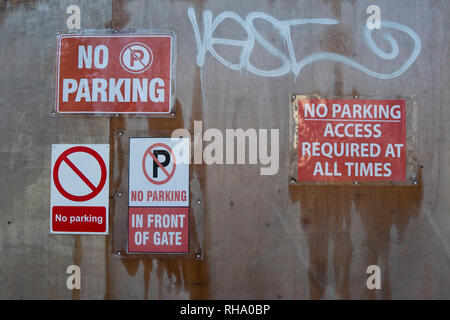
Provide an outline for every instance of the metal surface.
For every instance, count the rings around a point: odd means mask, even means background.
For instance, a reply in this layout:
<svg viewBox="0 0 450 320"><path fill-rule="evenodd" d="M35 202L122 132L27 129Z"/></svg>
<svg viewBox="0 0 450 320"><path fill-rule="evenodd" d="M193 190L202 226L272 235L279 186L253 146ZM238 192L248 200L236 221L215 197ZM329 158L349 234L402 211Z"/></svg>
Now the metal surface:
<svg viewBox="0 0 450 320"><path fill-rule="evenodd" d="M419 148L418 142L419 128L420 123L417 118L418 114L417 105L415 97L407 97L403 98L406 102L406 114L405 118L406 122L406 181L362 181L355 179L352 181L325 181L309 181L301 182L297 181L298 173L298 118L298 99L336 99L339 97L325 97L318 95L306 95L294 94L292 97L292 102L290 106L290 118L289 120L290 130L289 134L290 138L290 156L291 164L290 173L288 181L289 185L336 185L359 186L384 186L388 185L405 186L419 186L418 178L419 168L418 160ZM376 97L343 97L343 99L376 99ZM383 99L401 99L398 97L383 97Z"/></svg>
<svg viewBox="0 0 450 320"><path fill-rule="evenodd" d="M329 1L268 0L264 1L167 1L73 0L17 1L0 2L0 172L0 298L85 299L253 298L280 299L405 299L416 298L439 299L450 298L450 168L450 90L449 49L450 7L448 1L401 0L397 1ZM111 227L109 236L49 235L50 156L52 143L111 143L110 212L116 212L115 195L121 191L125 164L120 144L115 144L117 131L193 129L195 120L201 120L204 128L280 128L280 171L274 176L259 176L259 165L191 165L204 211L203 260L125 259L113 253L115 229ZM418 115L419 187L363 187L335 186L289 187L289 109L291 94L300 92L315 93L326 96L416 96ZM66 9L71 3L81 6L81 29L114 29L119 30L159 28L177 31L178 40L176 117L171 119L82 117L54 118L49 116L54 97L55 32L66 29ZM276 20L254 20L255 29L289 59L285 38L279 31L280 22L295 19L334 19L336 24L290 26L297 61L312 54L332 52L341 56L305 64L301 70L285 70L277 75L261 71L278 69L285 61L267 51L268 46L256 41L249 57L241 55L242 47L216 45L216 57L209 50L199 55L192 21L197 21L201 40L204 31L203 14L211 10L212 19L227 10L244 20L251 12L262 12ZM400 30L388 29L398 46L398 58L384 60L367 45L363 30L367 17L366 8L373 3L380 6L382 20L395 22L413 30L421 44ZM227 18L214 30L214 37L244 40L258 35L245 23L248 32L235 20ZM380 290L367 290L367 266L378 264L382 270ZM81 267L81 290L68 290L66 268L74 264ZM381 29L373 31L374 42L387 54L394 51ZM383 79L371 71L388 74L413 61L396 77ZM342 62L342 55L365 66L369 71ZM234 65L225 65L217 59L219 53Z"/></svg>

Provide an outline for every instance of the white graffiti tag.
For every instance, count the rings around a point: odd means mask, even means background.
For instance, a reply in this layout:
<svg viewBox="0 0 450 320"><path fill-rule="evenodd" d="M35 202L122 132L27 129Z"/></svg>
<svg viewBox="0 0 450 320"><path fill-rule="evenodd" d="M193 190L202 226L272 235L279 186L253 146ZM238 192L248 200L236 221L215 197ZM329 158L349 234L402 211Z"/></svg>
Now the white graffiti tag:
<svg viewBox="0 0 450 320"><path fill-rule="evenodd" d="M206 52L208 52L223 65L233 70L240 70L244 69L256 75L264 77L278 77L283 76L291 72L296 78L305 66L314 62L323 60L336 61L353 67L373 77L381 79L392 79L397 77L407 70L415 61L421 50L421 41L417 34L407 26L392 21L381 21L381 29L394 29L404 32L413 40L414 46L412 53L400 68L391 73L380 73L372 70L345 56L330 52L322 52L311 54L298 61L296 57L291 34L291 27L308 24L331 25L340 24L337 20L324 18L316 19L298 19L281 21L265 13L259 12L253 12L247 15L245 20L235 13L230 11L221 12L213 21L211 10L203 11L203 37L201 37L194 8L189 7L187 13L193 27L197 49L197 65L201 67L204 65ZM364 30L365 40L369 48L380 58L390 60L395 59L399 53L399 45L389 32L384 31L383 37L390 45L390 52L384 51L377 46L372 37L372 31L365 25ZM256 41L272 55L280 60L281 66L275 69L265 70L256 67L249 61ZM273 25L285 42L288 51L288 55L276 48L260 34L254 24L255 19L262 19ZM242 40L213 37L216 28L227 19L231 19L240 25L247 35L247 39ZM242 48L238 63L233 63L223 57L214 49L214 45L228 45Z"/></svg>

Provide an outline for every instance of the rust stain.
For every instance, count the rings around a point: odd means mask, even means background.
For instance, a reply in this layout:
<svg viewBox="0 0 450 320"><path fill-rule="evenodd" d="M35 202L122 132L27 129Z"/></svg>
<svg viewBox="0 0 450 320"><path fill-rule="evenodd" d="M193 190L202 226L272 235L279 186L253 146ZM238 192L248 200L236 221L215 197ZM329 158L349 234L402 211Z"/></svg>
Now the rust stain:
<svg viewBox="0 0 450 320"><path fill-rule="evenodd" d="M329 263L328 258L332 243L332 266L335 282L335 292L341 299L351 299L349 285L349 272L353 249L351 238L351 208L353 203L362 223L365 234L362 244L366 253L366 265L361 269L373 264L380 265L382 272L382 283L381 298L390 300L391 296L389 273L389 253L392 242L391 235L392 226L397 229L400 243L411 219L418 216L422 201L422 187L358 187L336 186L308 186L291 188L291 200L301 202L300 224L306 235L309 249L309 261L308 272L310 299L324 299L326 288L330 285L327 272ZM368 299L376 299L376 291L365 289ZM364 272L361 276L361 285L364 289L366 276ZM419 184L422 185L421 175L419 175Z"/></svg>
<svg viewBox="0 0 450 320"><path fill-rule="evenodd" d="M105 26L108 28L109 27L113 29L120 30L124 28L127 24L131 18L131 14L126 10L126 7L130 0L113 0L112 3L112 17L111 21L107 22Z"/></svg>
<svg viewBox="0 0 450 320"><path fill-rule="evenodd" d="M322 1L326 4L330 4L332 6L332 10L335 17L341 17L342 9L341 10L342 3L345 1L337 0L324 0ZM351 4L353 7L355 4L356 0L348 0Z"/></svg>
<svg viewBox="0 0 450 320"><path fill-rule="evenodd" d="M128 275L133 276L135 276L139 267L140 263L142 259L121 259L122 264L125 266L126 270Z"/></svg>
<svg viewBox="0 0 450 320"><path fill-rule="evenodd" d="M148 130L151 131L151 130L172 131L176 129L184 127L184 121L180 101L176 98L175 105L175 118L147 118Z"/></svg>
<svg viewBox="0 0 450 320"><path fill-rule="evenodd" d="M382 271L382 289L380 293L382 299L391 299L389 272L389 253L392 242L391 236L391 228L395 226L401 239L411 218L417 216L421 205L422 197L422 191L420 187L398 187L393 186L373 187L327 186L309 186L307 187L290 187L290 196L292 201L300 201L300 225L306 234L309 250L309 264L308 268L309 294L311 299L321 299L325 297L327 287L334 286L337 298L350 299L350 268L353 252L353 246L351 240L351 211L354 203L356 213L360 216L365 234L364 248L367 253L366 261L367 265L362 267L361 282L361 289L366 290L368 299L376 299L376 294L374 290L368 290L365 285L367 277L365 270L371 264L378 264ZM344 28L340 27L325 37L323 42L324 48L347 56L351 53L350 43ZM334 69L335 81L332 95L338 97L344 96L344 87L342 65L336 64ZM328 272L330 261L335 283L330 283ZM336 15L340 15L340 5L333 3ZM352 96L360 96L357 88L353 87Z"/></svg>
<svg viewBox="0 0 450 320"><path fill-rule="evenodd" d="M321 299L325 297L326 288L330 285L328 271L330 243L332 243L332 263L334 274L336 295L343 299L350 299L349 274L353 249L350 235L352 198L354 190L348 187L338 186L309 186L303 187L290 188L290 196L293 201L300 201L300 225L306 234L309 250L309 264L308 268L309 294L311 299ZM337 47L340 54L347 54L351 50L347 45L347 37L344 28L338 28L331 35L327 35L322 43L327 51L336 48L336 43L341 43ZM334 70L335 80L333 95L338 96L343 96L343 84L342 65L336 64ZM339 6L335 5L339 10L334 13L340 16L340 3Z"/></svg>
<svg viewBox="0 0 450 320"><path fill-rule="evenodd" d="M174 278L176 291L177 295L181 289L188 291L190 299L208 299L210 295L209 286L209 270L208 265L207 256L205 253L202 261L195 260L157 259L157 265L156 274L158 278L158 286L159 298L166 298L163 294L166 288L165 276L169 277L169 281ZM135 276L142 261L144 268L144 278L145 294L144 298L148 299L149 286L151 281L150 276L153 269L153 259L136 258L138 259L121 259L122 263L130 276ZM158 130L165 131L172 130L184 127L181 104L178 99L176 102L176 118L168 119L147 119L149 131ZM201 120L203 117L203 107L200 77L200 70L198 67L196 73L194 80L194 93L192 103L192 111L190 119L190 129L192 133L194 120ZM198 177L202 194L203 202L206 214L207 210L206 177L206 167L203 163L202 165L191 165L191 170L195 170ZM193 243L198 243L196 226L192 222L190 231ZM205 228L205 243L207 240L207 228Z"/></svg>
<svg viewBox="0 0 450 320"><path fill-rule="evenodd" d="M190 289L191 299L210 299L209 264L207 252L203 252L203 261L193 261L189 264L183 264L183 274L187 275L185 281ZM206 171L206 163L192 165L195 171L199 181L204 207L204 248L207 248L210 236L209 221L209 205L207 189L208 190ZM190 120L190 131L194 133L194 120L203 120L203 110L204 106L201 78L201 71L200 67L196 67L194 81L194 89L192 101L192 110Z"/></svg>
<svg viewBox="0 0 450 320"><path fill-rule="evenodd" d="M117 131L125 131L127 128L126 119L122 117L110 118L110 130L109 134L110 152L110 195L114 195L116 192L122 181L124 161L124 157L118 157L118 170L119 174L118 177L114 177L115 160L114 153L123 154L122 145L118 144L118 150L116 150L115 137ZM110 274L110 255L112 251L110 249L114 250L113 245L113 239L110 235L114 233L113 226L115 202L115 198L110 196L109 210L110 214L109 221L109 233L105 238L105 283L106 281L104 299L112 299L111 292L114 279L111 279ZM129 1L130 0L112 0L112 17L110 21L105 24L105 28L118 29L122 29L128 22L130 18L130 14L125 8Z"/></svg>
<svg viewBox="0 0 450 320"><path fill-rule="evenodd" d="M306 235L309 249L309 264L308 268L309 290L311 299L320 299L324 297L327 286L329 286L328 273L328 260L331 241L333 243L333 247L332 257L333 261L336 291L340 298L349 298L349 269L353 250L350 237L350 228L351 200L353 191L349 187L335 186L309 186L292 188L290 193L292 201L300 201L301 206L300 217L300 224Z"/></svg>
<svg viewBox="0 0 450 320"><path fill-rule="evenodd" d="M190 299L206 299L210 298L208 256L204 253L204 257L202 261L192 260L159 260L157 271L160 286L163 283L162 278L165 272L169 278L174 276L176 280L175 285L178 291L183 284L185 290L189 292ZM200 72L200 68L196 67L194 79L194 88L190 121L190 132L193 133L194 120L203 120L203 105ZM198 177L204 206L205 224L205 245L208 239L207 215L208 209L206 171L206 164L190 165ZM197 237L197 232L194 224L191 224L191 236ZM159 292L162 293L162 287L160 287ZM181 109L180 103L177 107Z"/></svg>
<svg viewBox="0 0 450 320"><path fill-rule="evenodd" d="M116 135L118 131L125 131L127 128L126 119L122 117L110 118L110 130L109 134L110 154L110 195L116 194L118 188L122 182L125 162L124 157L117 157L119 162L118 165L118 171L119 173L117 177L114 176L115 168L115 154L123 155L124 153L121 144L117 144L118 149L116 151ZM112 279L110 277L109 267L110 261L109 261L113 239L110 235L114 233L113 226L115 207L115 200L114 196L110 196L109 207L110 216L109 219L109 233L105 238L105 271L106 277L105 299L111 299L111 293Z"/></svg>
<svg viewBox="0 0 450 320"><path fill-rule="evenodd" d="M73 264L79 266L81 265L82 256L81 237L80 235L74 235L75 239L73 253ZM80 290L76 289L72 289L72 300L80 300Z"/></svg>
<svg viewBox="0 0 450 320"><path fill-rule="evenodd" d="M419 170L419 187L396 187L364 188L354 200L356 210L359 214L362 222L363 227L366 232L366 248L367 253L366 262L367 266L375 264L380 266L382 273L381 277L382 281L380 293L382 299L391 299L392 297L390 286L389 269L389 252L393 239L391 239L391 228L395 226L399 235L398 242L402 242L406 228L412 218L417 218L421 207L423 193L421 172ZM366 289L366 294L369 299L376 299L376 294L375 290L370 290Z"/></svg>
<svg viewBox="0 0 450 320"><path fill-rule="evenodd" d="M354 41L351 35L352 33L351 26L344 24L340 23L332 27L334 28L329 29L321 35L319 42L325 52L331 52L345 56L350 56L353 51L353 47ZM335 92L337 95L340 91L342 93L339 88L335 88ZM342 64L335 63L340 66Z"/></svg>
<svg viewBox="0 0 450 320"><path fill-rule="evenodd" d="M152 271L153 267L153 260L147 260L143 259L144 269L144 283L145 287L144 298L147 299L148 299L148 293L150 281L150 275Z"/></svg>

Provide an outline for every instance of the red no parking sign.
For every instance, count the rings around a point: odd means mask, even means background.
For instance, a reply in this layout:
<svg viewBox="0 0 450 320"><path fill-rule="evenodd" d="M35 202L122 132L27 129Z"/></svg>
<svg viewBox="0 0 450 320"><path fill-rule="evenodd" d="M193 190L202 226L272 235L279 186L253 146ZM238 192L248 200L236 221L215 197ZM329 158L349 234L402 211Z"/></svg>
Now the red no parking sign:
<svg viewBox="0 0 450 320"><path fill-rule="evenodd" d="M50 221L50 233L73 233L108 234L108 211L109 189L108 179L109 155L109 145L52 145L52 165L51 188Z"/></svg>
<svg viewBox="0 0 450 320"><path fill-rule="evenodd" d="M174 95L173 79L175 67L175 33L168 32L153 34L68 34L57 36L56 99L55 112L62 114L127 114L170 115L173 109Z"/></svg>

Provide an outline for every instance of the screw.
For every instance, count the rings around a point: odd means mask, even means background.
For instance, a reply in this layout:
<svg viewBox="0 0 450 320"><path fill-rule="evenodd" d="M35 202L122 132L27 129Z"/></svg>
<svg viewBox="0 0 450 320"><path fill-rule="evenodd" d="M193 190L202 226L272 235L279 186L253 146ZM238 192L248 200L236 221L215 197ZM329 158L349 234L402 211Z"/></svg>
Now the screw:
<svg viewBox="0 0 450 320"><path fill-rule="evenodd" d="M121 255L122 254L121 251L117 251L117 255Z"/></svg>
<svg viewBox="0 0 450 320"><path fill-rule="evenodd" d="M118 193L117 191L117 196L120 197L122 196L122 192L120 190Z"/></svg>
<svg viewBox="0 0 450 320"><path fill-rule="evenodd" d="M419 184L418 183L417 180L414 180L413 183L415 185Z"/></svg>
<svg viewBox="0 0 450 320"><path fill-rule="evenodd" d="M354 184L357 185L360 183L358 181L354 181Z"/></svg>
<svg viewBox="0 0 450 320"><path fill-rule="evenodd" d="M201 203L201 199L198 199L197 202L199 205Z"/></svg>
<svg viewBox="0 0 450 320"><path fill-rule="evenodd" d="M55 116L56 114L55 110L54 112L53 110L51 113L51 116Z"/></svg>
<svg viewBox="0 0 450 320"><path fill-rule="evenodd" d="M117 134L120 136L124 135L123 134L123 131L119 131Z"/></svg>
<svg viewBox="0 0 450 320"><path fill-rule="evenodd" d="M296 179L295 178L291 178L290 182L291 184L295 184L296 183Z"/></svg>
<svg viewBox="0 0 450 320"><path fill-rule="evenodd" d="M114 28L113 33L118 33L118 31L119 30L115 29Z"/></svg>
<svg viewBox="0 0 450 320"><path fill-rule="evenodd" d="M197 254L196 253L196 258L199 259L201 258L201 252L202 252L201 248L195 248L194 250Z"/></svg>
<svg viewBox="0 0 450 320"><path fill-rule="evenodd" d="M292 100L295 100L296 96L297 95L292 95Z"/></svg>
<svg viewBox="0 0 450 320"><path fill-rule="evenodd" d="M171 115L174 116L175 116L175 112L172 112Z"/></svg>
<svg viewBox="0 0 450 320"><path fill-rule="evenodd" d="M355 94L354 99L358 99L360 97L356 95Z"/></svg>

